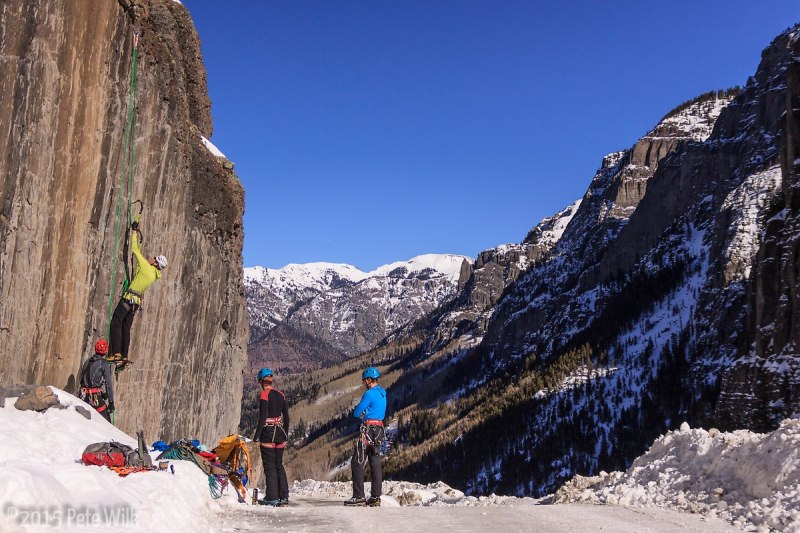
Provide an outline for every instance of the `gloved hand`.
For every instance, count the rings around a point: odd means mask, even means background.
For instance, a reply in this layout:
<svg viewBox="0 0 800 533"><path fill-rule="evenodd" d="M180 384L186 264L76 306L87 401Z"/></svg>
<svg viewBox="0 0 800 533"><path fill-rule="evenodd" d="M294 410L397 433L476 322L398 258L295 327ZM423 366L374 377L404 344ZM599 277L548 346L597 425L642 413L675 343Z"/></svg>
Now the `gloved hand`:
<svg viewBox="0 0 800 533"><path fill-rule="evenodd" d="M114 402L109 402L108 404L108 408L110 413L114 413L115 411L115 406Z"/></svg>
<svg viewBox="0 0 800 533"><path fill-rule="evenodd" d="M131 225L132 229L136 230L138 228L140 220L141 214L136 214Z"/></svg>

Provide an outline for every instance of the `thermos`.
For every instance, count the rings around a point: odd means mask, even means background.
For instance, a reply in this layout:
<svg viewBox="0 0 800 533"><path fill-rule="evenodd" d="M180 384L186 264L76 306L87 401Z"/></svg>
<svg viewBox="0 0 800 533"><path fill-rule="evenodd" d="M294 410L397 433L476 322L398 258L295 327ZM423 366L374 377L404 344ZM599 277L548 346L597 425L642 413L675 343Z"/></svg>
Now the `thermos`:
<svg viewBox="0 0 800 533"><path fill-rule="evenodd" d="M257 487L253 489L252 504L255 505L258 503L258 489Z"/></svg>

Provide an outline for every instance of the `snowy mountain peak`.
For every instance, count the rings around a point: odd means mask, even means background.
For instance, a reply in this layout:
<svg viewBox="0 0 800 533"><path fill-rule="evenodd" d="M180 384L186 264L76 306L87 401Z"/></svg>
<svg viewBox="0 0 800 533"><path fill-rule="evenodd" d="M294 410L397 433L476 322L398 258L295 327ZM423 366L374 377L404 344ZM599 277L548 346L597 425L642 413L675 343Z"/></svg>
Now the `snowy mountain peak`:
<svg viewBox="0 0 800 533"><path fill-rule="evenodd" d="M535 243L551 248L560 240L564 232L581 205L583 199L578 199L573 203L554 215L543 219L526 237L523 243Z"/></svg>
<svg viewBox="0 0 800 533"><path fill-rule="evenodd" d="M368 273L348 264L323 263L291 264L279 269L256 267L246 268L244 272L246 298L250 315L251 342L257 342L279 323L285 322L293 328L321 339L346 353L354 353L372 346L392 330L431 310L453 295L458 288L465 268L472 264L472 259L465 256L450 254L426 254L407 260L384 265Z"/></svg>
<svg viewBox="0 0 800 533"><path fill-rule="evenodd" d="M279 269L272 269L259 266L244 268L244 282L268 283L277 286L302 287L317 287L322 288L331 284L333 280L342 279L352 282L357 282L369 276L352 265L323 262L314 262L303 264L289 264Z"/></svg>
<svg viewBox="0 0 800 533"><path fill-rule="evenodd" d="M716 92L706 94L678 107L661 120L657 126L645 137L649 139L686 137L699 142L705 141L710 135L717 119L722 111L734 98L738 90Z"/></svg>
<svg viewBox="0 0 800 533"><path fill-rule="evenodd" d="M448 278L454 282L458 281L464 261L470 264L473 260L467 256L447 254L424 254L413 258L407 261L396 262L379 267L375 270L369 273L369 276L408 277L426 273L432 276L443 276Z"/></svg>

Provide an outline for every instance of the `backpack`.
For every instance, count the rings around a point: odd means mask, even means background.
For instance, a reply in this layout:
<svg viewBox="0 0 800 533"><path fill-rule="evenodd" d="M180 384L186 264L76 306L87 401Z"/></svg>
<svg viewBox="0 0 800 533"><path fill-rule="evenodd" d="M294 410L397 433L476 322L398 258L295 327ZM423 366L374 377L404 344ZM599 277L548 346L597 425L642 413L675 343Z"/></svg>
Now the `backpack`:
<svg viewBox="0 0 800 533"><path fill-rule="evenodd" d="M91 465L115 467L143 467L148 468L152 467L152 461L148 452L144 440L143 431L137 432L138 442L138 448L134 449L124 444L119 443L115 441L94 443L87 446L82 454L82 462L87 465Z"/></svg>
<svg viewBox="0 0 800 533"><path fill-rule="evenodd" d="M108 442L99 442L88 445L83 452L81 460L86 465L108 466L121 467L126 465L130 454L137 453L131 447L114 441Z"/></svg>
<svg viewBox="0 0 800 533"><path fill-rule="evenodd" d="M147 450L142 431L137 431L138 444L138 448L128 453L126 457L126 466L152 468L152 460Z"/></svg>
<svg viewBox="0 0 800 533"><path fill-rule="evenodd" d="M93 354L84 364L81 370L80 377L79 379L81 388L93 388L99 386L91 382L90 377L90 370L92 365L99 360L104 359L104 356L99 354Z"/></svg>
<svg viewBox="0 0 800 533"><path fill-rule="evenodd" d="M212 451L218 456L220 462L230 469L228 476L234 486L240 494L242 498L246 498L246 491L245 487L252 476L252 465L250 455L245 440L242 436L234 434L222 439Z"/></svg>

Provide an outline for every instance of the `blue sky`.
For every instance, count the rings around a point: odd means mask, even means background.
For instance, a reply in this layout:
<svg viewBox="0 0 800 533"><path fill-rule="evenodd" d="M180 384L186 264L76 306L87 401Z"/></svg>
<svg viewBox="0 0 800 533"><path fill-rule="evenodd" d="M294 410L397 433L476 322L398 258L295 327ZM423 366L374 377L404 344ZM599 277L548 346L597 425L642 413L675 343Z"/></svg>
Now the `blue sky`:
<svg viewBox="0 0 800 533"><path fill-rule="evenodd" d="M246 193L244 265L278 268L290 263L324 261L354 264L363 270L426 253L455 253L475 257L482 250L521 239L540 220L581 197L605 154L629 147L673 107L705 91L744 84L757 67L762 49L778 34L800 20L797 0L666 1L571 2L440 0L417 1L281 0L184 0L200 33L214 120L213 142L233 161Z"/></svg>

